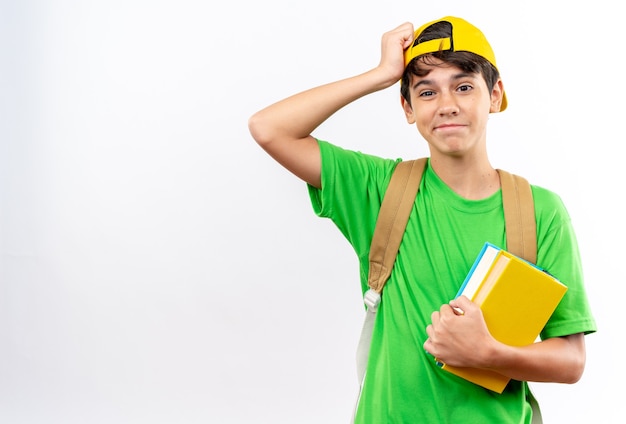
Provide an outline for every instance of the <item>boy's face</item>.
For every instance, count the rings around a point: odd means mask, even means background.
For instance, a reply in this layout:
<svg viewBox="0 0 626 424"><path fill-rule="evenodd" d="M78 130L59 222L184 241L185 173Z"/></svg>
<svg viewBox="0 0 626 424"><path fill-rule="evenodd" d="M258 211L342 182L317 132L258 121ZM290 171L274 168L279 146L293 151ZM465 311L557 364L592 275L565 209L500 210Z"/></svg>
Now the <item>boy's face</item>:
<svg viewBox="0 0 626 424"><path fill-rule="evenodd" d="M501 80L494 86L493 90L489 90L481 73L466 73L455 66L443 64L422 65L431 70L425 77L412 76L409 89L411 104L402 98L402 104L408 124L416 124L419 131L429 144L432 153L460 156L477 148L486 148L486 130L489 114L500 110L503 90Z"/></svg>

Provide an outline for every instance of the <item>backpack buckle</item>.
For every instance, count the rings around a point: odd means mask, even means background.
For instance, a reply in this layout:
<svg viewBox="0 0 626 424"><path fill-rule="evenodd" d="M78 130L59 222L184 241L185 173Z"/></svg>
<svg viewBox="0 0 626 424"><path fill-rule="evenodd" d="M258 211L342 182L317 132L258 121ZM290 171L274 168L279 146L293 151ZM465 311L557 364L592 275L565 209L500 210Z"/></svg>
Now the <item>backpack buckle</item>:
<svg viewBox="0 0 626 424"><path fill-rule="evenodd" d="M380 303L381 299L381 297L379 293L372 289L370 289L365 293L364 297L364 301L365 305L369 308L367 309L375 311Z"/></svg>

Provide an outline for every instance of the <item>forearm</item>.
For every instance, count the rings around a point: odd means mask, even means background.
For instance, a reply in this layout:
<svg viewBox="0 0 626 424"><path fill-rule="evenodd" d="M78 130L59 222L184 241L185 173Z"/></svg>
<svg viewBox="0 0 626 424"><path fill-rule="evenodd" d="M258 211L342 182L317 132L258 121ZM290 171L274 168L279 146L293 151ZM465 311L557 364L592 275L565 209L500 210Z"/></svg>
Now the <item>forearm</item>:
<svg viewBox="0 0 626 424"><path fill-rule="evenodd" d="M584 337L581 333L569 336L552 338L523 347L514 347L502 345L497 346L486 363L487 367L516 380L527 381L565 383L575 383L580 379L584 370L586 357L585 352Z"/></svg>
<svg viewBox="0 0 626 424"><path fill-rule="evenodd" d="M265 147L276 140L296 140L306 138L320 125L340 109L366 95L390 86L395 82L377 67L368 72L352 77L313 88L286 98L263 109L252 116L249 123L250 131L257 142Z"/></svg>

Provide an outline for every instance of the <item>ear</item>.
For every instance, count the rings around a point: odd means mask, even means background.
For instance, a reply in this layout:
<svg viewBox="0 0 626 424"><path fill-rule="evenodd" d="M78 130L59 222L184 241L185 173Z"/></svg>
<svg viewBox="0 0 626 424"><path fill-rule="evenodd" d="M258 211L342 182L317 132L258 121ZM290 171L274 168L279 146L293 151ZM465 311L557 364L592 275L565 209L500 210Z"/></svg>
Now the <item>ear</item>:
<svg viewBox="0 0 626 424"><path fill-rule="evenodd" d="M500 112L503 96L504 91L502 79L499 79L494 86L492 90L491 97L490 113L495 113Z"/></svg>
<svg viewBox="0 0 626 424"><path fill-rule="evenodd" d="M413 110L411 105L401 94L400 98L401 100L401 104L408 124L413 124L415 123L415 119L413 114Z"/></svg>

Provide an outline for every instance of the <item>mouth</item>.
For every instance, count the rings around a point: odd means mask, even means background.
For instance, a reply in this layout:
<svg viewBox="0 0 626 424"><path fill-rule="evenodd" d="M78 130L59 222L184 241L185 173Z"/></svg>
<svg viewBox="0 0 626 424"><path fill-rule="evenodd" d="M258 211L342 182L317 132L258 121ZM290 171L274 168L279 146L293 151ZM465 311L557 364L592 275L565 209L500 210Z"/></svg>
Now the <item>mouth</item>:
<svg viewBox="0 0 626 424"><path fill-rule="evenodd" d="M439 131L444 131L455 130L460 129L466 127L466 125L451 123L444 123L446 124L441 124L434 127L434 130Z"/></svg>

